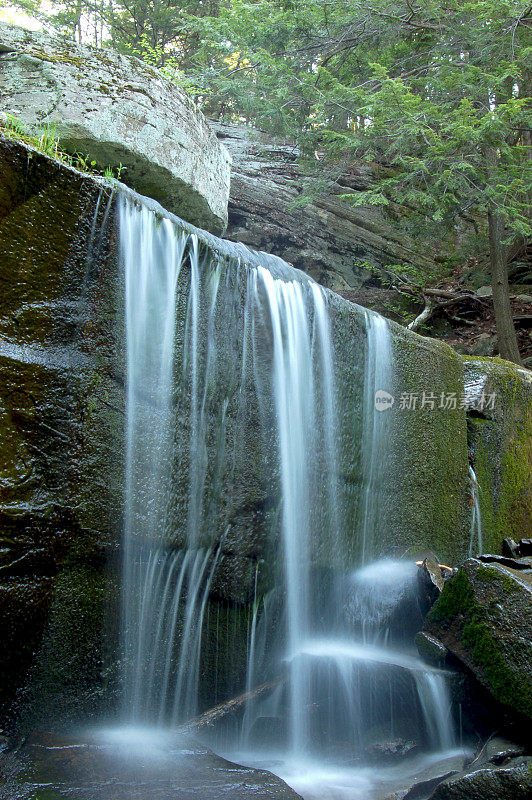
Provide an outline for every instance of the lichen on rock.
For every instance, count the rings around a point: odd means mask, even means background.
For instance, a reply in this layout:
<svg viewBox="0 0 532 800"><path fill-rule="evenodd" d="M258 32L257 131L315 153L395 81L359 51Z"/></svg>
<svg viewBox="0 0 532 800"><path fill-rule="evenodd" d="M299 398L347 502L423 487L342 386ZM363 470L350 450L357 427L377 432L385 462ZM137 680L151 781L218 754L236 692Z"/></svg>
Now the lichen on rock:
<svg viewBox="0 0 532 800"><path fill-rule="evenodd" d="M42 32L30 32L5 24L0 24L0 122L10 113L30 128L44 124L56 133L64 150L70 153L80 153L97 162L100 168L122 166L122 180L136 190L156 200L189 222L216 233L222 232L226 226L230 176L230 157L209 126L206 120L187 95L155 69L134 58L49 36Z"/></svg>
<svg viewBox="0 0 532 800"><path fill-rule="evenodd" d="M502 540L509 536L518 539L532 535L532 373L500 359L464 357L464 378L468 408L468 439L480 492L479 499L481 511L483 546L484 552L500 552Z"/></svg>

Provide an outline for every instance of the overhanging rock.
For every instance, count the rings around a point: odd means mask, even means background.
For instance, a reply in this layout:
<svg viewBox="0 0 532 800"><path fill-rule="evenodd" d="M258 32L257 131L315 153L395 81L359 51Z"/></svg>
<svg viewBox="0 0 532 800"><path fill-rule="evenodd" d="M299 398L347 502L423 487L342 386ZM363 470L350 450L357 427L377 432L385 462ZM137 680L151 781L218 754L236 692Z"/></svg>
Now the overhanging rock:
<svg viewBox="0 0 532 800"><path fill-rule="evenodd" d="M28 126L45 125L56 128L62 148L71 153L80 153L104 167L122 165L125 169L120 178L132 188L154 199L187 221L215 233L221 233L226 227L230 177L230 155L218 141L204 117L188 97L158 71L135 58L123 56L110 50L77 45L71 41L2 24L0 30L0 120L11 114Z"/></svg>

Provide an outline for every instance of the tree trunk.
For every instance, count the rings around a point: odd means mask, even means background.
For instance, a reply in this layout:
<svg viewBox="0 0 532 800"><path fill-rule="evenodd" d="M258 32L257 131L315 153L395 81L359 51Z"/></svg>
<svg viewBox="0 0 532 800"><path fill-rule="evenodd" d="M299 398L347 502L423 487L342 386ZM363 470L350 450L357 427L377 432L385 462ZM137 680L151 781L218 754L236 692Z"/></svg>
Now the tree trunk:
<svg viewBox="0 0 532 800"><path fill-rule="evenodd" d="M508 247L504 244L505 232L505 226L504 219L492 202L488 208L488 218L490 253L491 282L495 317L500 357L522 366L511 309L508 279ZM485 153L490 179L495 180L498 160L498 154L495 147L488 146Z"/></svg>
<svg viewBox="0 0 532 800"><path fill-rule="evenodd" d="M522 366L511 310L507 265L507 249L503 242L505 234L505 227L503 218L492 208L488 213L490 250L491 282L496 325L500 357Z"/></svg>

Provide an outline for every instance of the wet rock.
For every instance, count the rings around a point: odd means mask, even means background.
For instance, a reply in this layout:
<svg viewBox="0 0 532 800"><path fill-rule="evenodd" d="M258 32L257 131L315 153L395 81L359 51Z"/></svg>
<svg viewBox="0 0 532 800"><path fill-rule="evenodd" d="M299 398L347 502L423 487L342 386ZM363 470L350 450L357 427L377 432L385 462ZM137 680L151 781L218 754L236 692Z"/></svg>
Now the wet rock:
<svg viewBox="0 0 532 800"><path fill-rule="evenodd" d="M428 663L437 667L441 667L445 662L447 656L448 650L437 638L424 632L420 632L416 634L415 641L420 657Z"/></svg>
<svg viewBox="0 0 532 800"><path fill-rule="evenodd" d="M532 556L532 539L528 538L529 539L521 539L519 543L519 552L520 556Z"/></svg>
<svg viewBox="0 0 532 800"><path fill-rule="evenodd" d="M472 771L452 776L441 783L431 795L430 800L496 800L529 800L532 795L532 759L527 758L513 760L509 765L501 767L494 767L482 766Z"/></svg>
<svg viewBox="0 0 532 800"><path fill-rule="evenodd" d="M441 592L444 584L443 572L437 561L427 558L423 562L422 569L427 575L434 586Z"/></svg>
<svg viewBox="0 0 532 800"><path fill-rule="evenodd" d="M520 553L519 548L515 540L510 537L508 537L503 540L502 545L502 555L513 559L518 558Z"/></svg>
<svg viewBox="0 0 532 800"><path fill-rule="evenodd" d="M508 747L508 748L500 750L493 754L489 759L490 762L497 766L501 766L508 763L510 760L520 756L524 754L524 748L514 747Z"/></svg>
<svg viewBox="0 0 532 800"><path fill-rule="evenodd" d="M403 739L396 739L387 741L375 743L365 749L365 753L369 761L375 763L389 763L399 761L404 757L413 755L419 750L419 745L414 741Z"/></svg>
<svg viewBox="0 0 532 800"><path fill-rule="evenodd" d="M440 595L444 583L442 571L437 562L432 558L428 557L420 564L417 573L417 582L419 591L420 605L425 615Z"/></svg>
<svg viewBox="0 0 532 800"><path fill-rule="evenodd" d="M230 177L230 158L201 113L187 96L155 69L136 59L121 55L109 48L100 50L39 32L31 32L0 23L0 116L4 121L8 112L30 127L45 121L48 126L55 126L63 149L71 153L78 152L98 162L101 167L122 165L125 169L121 179L133 188L154 199L189 222L216 233L225 229Z"/></svg>
<svg viewBox="0 0 532 800"><path fill-rule="evenodd" d="M102 566L107 550L113 550L120 538L123 497L123 361L116 343L119 336L119 277L117 253L113 252L112 191L103 181L88 178L13 141L0 139L0 286L0 536L0 675L0 709L10 700L40 648L43 631L50 630L50 613L71 606L73 620L79 613L71 654L92 650L92 657L82 664L79 678L85 685L90 676L101 686L103 604L92 590L91 573L100 570L105 585ZM77 683L73 675L55 688L56 697L67 696ZM60 643L64 643L68 633L61 631ZM97 706L93 693L89 705Z"/></svg>
<svg viewBox="0 0 532 800"><path fill-rule="evenodd" d="M493 764L499 766L513 758L519 757L527 754L525 748L511 740L497 736L490 736L486 741L481 743L476 752L468 759L464 763L464 769L470 770L484 765Z"/></svg>
<svg viewBox="0 0 532 800"><path fill-rule="evenodd" d="M476 559L468 559L460 568L455 577L446 583L442 594L429 613L424 626L424 632L438 639L470 670L498 702L521 717L532 718L532 571L512 569L499 563L486 564Z"/></svg>
<svg viewBox="0 0 532 800"><path fill-rule="evenodd" d="M0 768L3 773L6 798L31 798L46 783L46 798L75 797L85 800L188 800L193 797L203 800L222 800L229 797L233 800L300 800L299 796L280 779L267 771L245 767L216 756L212 751L190 738L175 736L165 732L153 733L125 729L107 731L82 740L64 736L45 734L32 738L15 754L4 756Z"/></svg>
<svg viewBox="0 0 532 800"><path fill-rule="evenodd" d="M464 357L464 385L468 419L468 440L472 455L472 462L478 483L482 528L482 550L487 553L498 553L504 538L510 538L516 541L532 533L532 372L498 359Z"/></svg>
<svg viewBox="0 0 532 800"><path fill-rule="evenodd" d="M422 781L414 785L404 796L404 800L426 800L432 796L432 794L439 784L440 784L445 780L456 774L453 770L442 775Z"/></svg>
<svg viewBox="0 0 532 800"><path fill-rule="evenodd" d="M528 570L532 569L532 562L530 559L522 558L513 558L502 555L492 554L485 554L478 556L478 560L484 563L497 563L515 570Z"/></svg>

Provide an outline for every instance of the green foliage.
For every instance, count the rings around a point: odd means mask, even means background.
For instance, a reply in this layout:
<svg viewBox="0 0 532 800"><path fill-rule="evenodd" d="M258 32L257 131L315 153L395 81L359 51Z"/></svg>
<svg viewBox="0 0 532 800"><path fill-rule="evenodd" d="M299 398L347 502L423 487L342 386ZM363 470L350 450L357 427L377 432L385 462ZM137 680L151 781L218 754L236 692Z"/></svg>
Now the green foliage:
<svg viewBox="0 0 532 800"><path fill-rule="evenodd" d="M373 0L369 7L366 0L187 0L63 0L41 5L38 0L18 0L48 26L79 39L118 49L159 67L212 116L245 123L297 140L306 168L316 178L309 195L361 162L371 163L376 184L361 191L346 191L342 199L353 204L410 210L396 221L415 236L421 228L452 237L459 217L467 220L484 233L489 212L503 218L509 242L532 234L529 206L532 178L530 80L532 13L528 0Z"/></svg>
<svg viewBox="0 0 532 800"><path fill-rule="evenodd" d="M22 121L11 114L7 114L5 123L0 123L0 134L6 137L20 141L34 148L40 152L65 164L85 172L103 175L107 180L120 180L125 168L122 164L115 168L108 166L101 169L96 161L87 156L80 153L70 154L61 149L60 140L56 132L56 125L49 125L43 124L32 129L24 125Z"/></svg>

